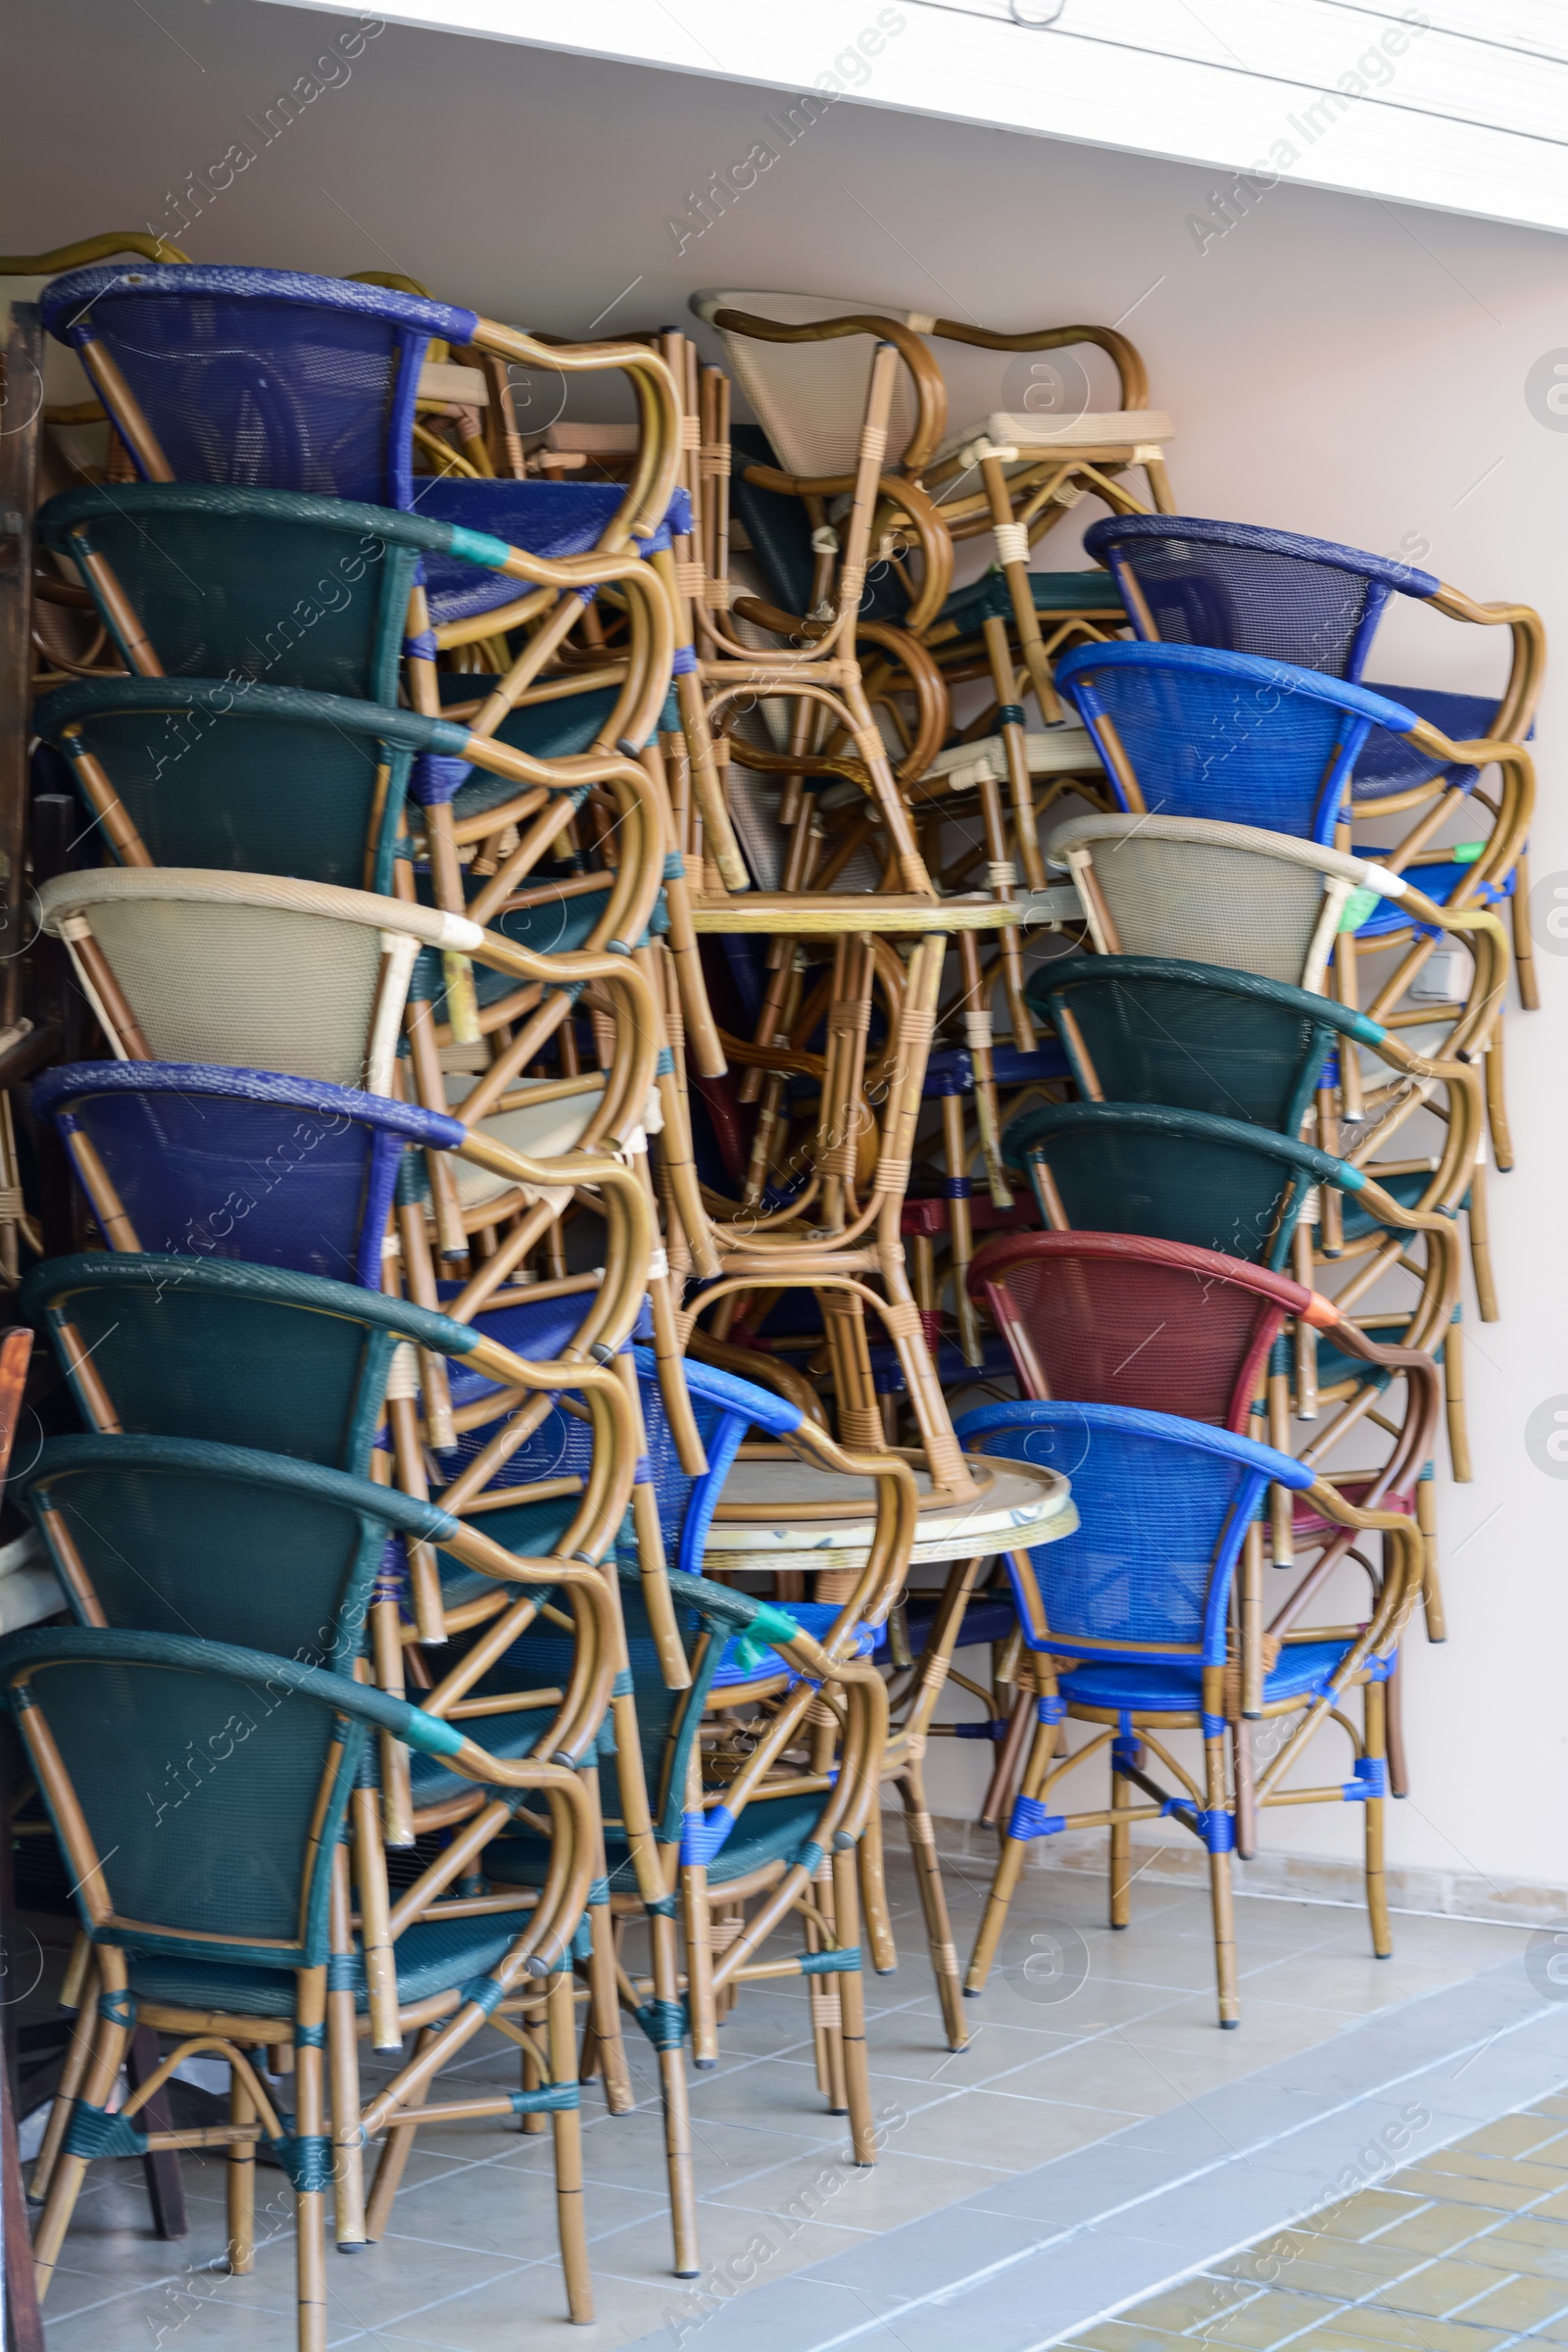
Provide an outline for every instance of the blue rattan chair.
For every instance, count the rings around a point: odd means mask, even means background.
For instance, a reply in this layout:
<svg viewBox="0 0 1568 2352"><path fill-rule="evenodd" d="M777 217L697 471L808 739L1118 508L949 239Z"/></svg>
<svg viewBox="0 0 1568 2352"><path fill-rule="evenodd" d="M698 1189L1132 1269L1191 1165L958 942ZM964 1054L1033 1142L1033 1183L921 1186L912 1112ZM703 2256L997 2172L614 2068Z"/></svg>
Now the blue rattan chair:
<svg viewBox="0 0 1568 2352"><path fill-rule="evenodd" d="M571 2317L590 2320L569 1959L592 1867L589 1808L577 1773L564 1763L498 1762L423 1710L301 1659L172 1634L88 1628L22 1633L0 1648L0 1682L61 1839L92 1956L97 2008L74 2057L64 2134L34 2250L41 2287L52 2278L89 2161L171 2144L139 2127L138 2114L186 2054L217 2051L232 2068L230 2122L208 2144L227 2145L230 2268L249 2272L254 2262L254 2166L243 2154L262 2139L295 2190L300 2346L318 2352L326 2345L325 2195L332 2192L339 2243L364 2243L363 2145L391 2127L389 2145L406 2141L416 2123L451 2120L450 2102L421 2103L434 2071L462 2053L503 2002L536 2028L537 2089L484 2092L456 2106L466 2117L549 2113L554 2122L559 2218ZM366 1965L351 1936L344 1830L375 1731L496 1785L503 1812L525 1800L551 1813L553 1867L534 1907L414 1923L397 1940L393 2000L427 2028L415 2060L362 2105L355 2077L355 2011L366 2007ZM130 2032L139 2024L173 2036L173 2051L116 2112L110 2106ZM255 2062L269 2046L292 2038L294 2113L280 2112Z"/></svg>
<svg viewBox="0 0 1568 2352"><path fill-rule="evenodd" d="M1132 1825L1171 1818L1195 1836L1208 1856L1221 2026L1239 2025L1230 1866L1240 1808L1275 1802L1285 1775L1348 1687L1366 1686L1364 1735L1354 1741L1351 1777L1316 1797L1365 1804L1367 1902L1375 1951L1391 1950L1383 1878L1384 1682L1419 1580L1419 1538L1402 1514L1354 1510L1301 1463L1248 1437L1157 1413L1102 1404L1058 1401L992 1405L962 1418L958 1430L980 1451L1044 1463L1071 1474L1080 1530L1058 1544L1009 1559L1020 1628L1035 1662L1039 1724L969 1971L967 1989L983 1989L1029 1843L1074 1827L1110 1829L1110 1925L1128 1925ZM1247 1544L1269 1484L1305 1493L1338 1524L1385 1530L1393 1551L1371 1620L1357 1636L1292 1635L1259 1657L1260 1550ZM1248 1713L1303 1717L1254 1788L1230 1777L1226 1747L1250 1682L1255 1693ZM1112 1779L1108 1810L1059 1814L1049 1803L1057 1779L1108 1744ZM1202 1733L1201 1780L1187 1770L1165 1742L1178 1728ZM1076 1754L1057 1753L1069 1718L1098 1727Z"/></svg>
<svg viewBox="0 0 1568 2352"><path fill-rule="evenodd" d="M142 266L75 270L47 286L40 305L46 329L77 351L142 476L306 493L411 511L557 559L624 547L634 532L649 535L662 522L679 450L673 397L630 488L600 484L463 480L413 473L414 427L419 373L431 341L491 346L547 365L612 369L627 367L657 388L665 373L655 354L605 346L592 356L551 354L466 309L358 281L246 268ZM475 581L469 564L433 551L426 562L431 622L466 619L515 601L515 583Z"/></svg>
<svg viewBox="0 0 1568 2352"><path fill-rule="evenodd" d="M1374 724L1355 757L1350 791L1357 811L1407 807L1437 791L1470 795L1492 743L1523 744L1532 736L1545 662L1541 617L1527 606L1480 604L1417 567L1343 545L1269 528L1202 517L1152 514L1114 516L1095 524L1085 536L1086 551L1108 567L1137 637L1258 656L1362 683L1380 623L1397 596L1452 618L1511 630L1511 673L1501 699L1422 687L1373 685L1371 690L1415 715L1462 750L1450 757L1439 741L1412 742L1383 722ZM1459 892L1471 859L1437 853L1424 861L1419 876L1429 895L1444 904ZM1516 906L1515 933L1522 1000L1528 1007L1538 1002L1527 927ZM1488 875L1496 895L1515 895L1515 865Z"/></svg>

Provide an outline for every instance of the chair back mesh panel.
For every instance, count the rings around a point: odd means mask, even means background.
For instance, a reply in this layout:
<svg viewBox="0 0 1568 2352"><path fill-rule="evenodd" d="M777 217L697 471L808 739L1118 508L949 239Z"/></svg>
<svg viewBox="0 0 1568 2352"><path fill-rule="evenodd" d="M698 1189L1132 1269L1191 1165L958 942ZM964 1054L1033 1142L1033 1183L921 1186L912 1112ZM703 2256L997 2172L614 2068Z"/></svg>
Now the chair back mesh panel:
<svg viewBox="0 0 1568 2352"><path fill-rule="evenodd" d="M1390 590L1350 564L1305 560L1281 548L1279 534L1238 531L1224 539L1148 535L1122 528L1119 518L1101 524L1094 554L1119 575L1124 567L1137 581L1160 641L1254 655L1351 679L1359 679L1366 644Z"/></svg>
<svg viewBox="0 0 1568 2352"><path fill-rule="evenodd" d="M1064 1006L1079 1030L1104 1098L1119 1102L1156 1102L1265 1126L1279 1133L1298 1135L1337 1034L1321 1016L1322 1000L1301 994L1296 1004L1248 991L1221 968L1195 964L1187 971L1139 971L1129 958L1086 957L1045 967L1031 983L1033 1001L1053 1014Z"/></svg>
<svg viewBox="0 0 1568 2352"><path fill-rule="evenodd" d="M227 1257L378 1287L380 1246L403 1148L402 1138L334 1108L315 1113L284 1104L203 1094L189 1079L155 1092L81 1091L61 1106L97 1150L144 1251L179 1256Z"/></svg>
<svg viewBox="0 0 1568 2352"><path fill-rule="evenodd" d="M155 865L267 873L388 894L412 754L353 727L353 711L308 723L247 708L241 691L227 715L186 710L103 711L73 721L61 745L69 758L77 745L100 762Z"/></svg>
<svg viewBox="0 0 1568 2352"><path fill-rule="evenodd" d="M80 1803L101 1863L103 1885L117 1913L158 1931L297 1943L313 1868L323 1867L310 1838L335 1731L331 1709L305 1694L214 1673L119 1662L87 1663L73 1660L39 1666L32 1686ZM357 1726L349 1732L324 1827L333 1838L364 1738ZM303 1957L311 1964L326 1958L320 1926Z"/></svg>
<svg viewBox="0 0 1568 2352"><path fill-rule="evenodd" d="M129 1259L123 1283L62 1287L49 1313L52 1327L68 1320L108 1396L122 1431L131 1436L176 1436L252 1447L368 1476L377 1414L396 1339L342 1312L325 1312L268 1297L220 1296L182 1284L177 1264L145 1271Z"/></svg>
<svg viewBox="0 0 1568 2352"><path fill-rule="evenodd" d="M1339 811L1341 771L1365 735L1366 722L1308 696L1202 670L1102 660L1097 648L1093 662L1062 669L1059 685L1092 729L1097 713L1112 720L1143 794L1145 808L1152 812L1253 825L1311 839L1331 840Z"/></svg>
<svg viewBox="0 0 1568 2352"><path fill-rule="evenodd" d="M1042 1149L1072 1228L1150 1235L1276 1267L1285 1264L1304 1183L1289 1156L1268 1150L1274 1139L1263 1129L1219 1131L1224 1123L1174 1112L1168 1122L1119 1120L1116 1105L1065 1105L1078 1116L1065 1120L1048 1113L1027 1114L1008 1129L1004 1144L1010 1157Z"/></svg>
<svg viewBox="0 0 1568 2352"><path fill-rule="evenodd" d="M1080 1520L1075 1533L1030 1552L1051 1631L1060 1639L1092 1646L1098 1642L1200 1644L1211 1576L1240 1505L1250 1513L1260 1478L1248 1466L1138 1433L1068 1421L1056 1426L999 1431L985 1440L985 1451L1034 1463L1069 1477Z"/></svg>
<svg viewBox="0 0 1568 2352"><path fill-rule="evenodd" d="M280 1071L349 1086L362 1084L381 952L379 934L371 928L293 909L150 898L101 901L92 906L89 919L156 1059Z"/></svg>
<svg viewBox="0 0 1568 2352"><path fill-rule="evenodd" d="M400 370L418 371L428 339L376 316L243 295L153 293L143 296L129 288L95 299L91 321L142 409L177 479L283 489L397 507L411 504L407 425L398 433Z"/></svg>
<svg viewBox="0 0 1568 2352"><path fill-rule="evenodd" d="M120 512L95 513L79 537L54 539L70 554L78 544L106 558L169 676L250 679L386 704L396 703L401 646L417 553L364 531L327 528L317 520L247 511L237 498L232 514L159 508L158 485L118 485Z"/></svg>
<svg viewBox="0 0 1568 2352"><path fill-rule="evenodd" d="M1251 1405L1261 1391L1268 1348L1284 1322L1284 1307L1224 1279L1210 1266L1178 1267L1143 1259L1068 1253L1054 1247L1050 1254L1016 1256L990 1284L996 1321L1012 1348L1028 1394L1030 1357L1045 1375L1051 1397L1166 1412L1245 1434ZM1021 1325L1025 1348L1013 1337L1013 1324Z"/></svg>
<svg viewBox="0 0 1568 2352"><path fill-rule="evenodd" d="M874 334L854 335L817 343L778 344L717 329L727 366L787 472L808 476L855 473L876 342ZM811 324L844 316L889 316L887 304L802 294L729 292L692 297L692 308L707 319L717 306L791 325ZM896 380L888 431L886 467L897 467L913 429L915 411L907 373L901 365Z"/></svg>
<svg viewBox="0 0 1568 2352"><path fill-rule="evenodd" d="M330 1498L257 1477L236 1478L192 1468L96 1462L72 1467L72 1446L101 1446L103 1440L61 1440L46 1447L35 1470L20 1483L20 1497L50 1505L64 1523L109 1626L223 1642L292 1656L348 1673L364 1645L369 1591L387 1543L386 1524Z"/></svg>
<svg viewBox="0 0 1568 2352"><path fill-rule="evenodd" d="M1313 948L1323 919L1324 880L1313 868L1280 860L1241 844L1199 843L1130 834L1095 845L1093 868L1124 953L1223 965L1298 987L1321 989L1321 968L1313 981Z"/></svg>

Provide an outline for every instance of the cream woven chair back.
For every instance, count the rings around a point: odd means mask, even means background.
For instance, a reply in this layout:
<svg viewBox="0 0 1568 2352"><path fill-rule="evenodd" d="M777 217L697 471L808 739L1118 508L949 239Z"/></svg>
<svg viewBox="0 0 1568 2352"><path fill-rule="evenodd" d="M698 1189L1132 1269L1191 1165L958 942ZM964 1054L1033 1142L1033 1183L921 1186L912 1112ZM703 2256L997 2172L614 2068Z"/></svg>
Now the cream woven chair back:
<svg viewBox="0 0 1568 2352"><path fill-rule="evenodd" d="M1406 885L1372 862L1272 832L1221 822L1118 813L1074 818L1055 833L1047 849L1052 862L1072 869L1100 951L1179 958L1245 971L1322 994L1328 957L1348 908L1352 922L1366 918L1374 896L1401 897ZM1365 906L1349 906L1357 892L1369 893Z"/></svg>
<svg viewBox="0 0 1568 2352"><path fill-rule="evenodd" d="M839 475L856 471L875 344L869 335L800 345L774 344L717 329L729 372L739 385L785 469L803 476ZM716 311L734 309L790 325L808 324L850 315L872 314L913 323L912 318L881 302L775 292L700 292L691 296L691 310L710 324ZM885 466L897 467L915 426L915 406L906 371L901 368L894 390Z"/></svg>
<svg viewBox="0 0 1568 2352"><path fill-rule="evenodd" d="M92 942L102 952L154 1058L265 1069L385 1093L414 960L421 945L473 951L483 939L479 926L435 911L364 893L284 878L169 868L126 868L60 876L39 892L44 927L67 940L89 997L97 994L83 950Z"/></svg>

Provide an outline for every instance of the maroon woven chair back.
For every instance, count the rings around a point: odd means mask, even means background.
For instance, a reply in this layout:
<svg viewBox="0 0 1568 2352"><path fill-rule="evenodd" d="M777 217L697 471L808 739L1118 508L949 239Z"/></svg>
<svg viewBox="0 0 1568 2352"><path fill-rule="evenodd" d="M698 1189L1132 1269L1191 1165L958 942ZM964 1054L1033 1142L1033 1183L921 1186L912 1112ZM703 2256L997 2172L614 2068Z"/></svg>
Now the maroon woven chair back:
<svg viewBox="0 0 1568 2352"><path fill-rule="evenodd" d="M1312 1295L1288 1278L1206 1250L1137 1236L1073 1231L1002 1238L982 1250L970 1266L969 1288L988 1307L1009 1348L1026 1396L1119 1405L1164 1412L1245 1433L1249 1414L1265 1390L1269 1350L1288 1314L1303 1312Z"/></svg>

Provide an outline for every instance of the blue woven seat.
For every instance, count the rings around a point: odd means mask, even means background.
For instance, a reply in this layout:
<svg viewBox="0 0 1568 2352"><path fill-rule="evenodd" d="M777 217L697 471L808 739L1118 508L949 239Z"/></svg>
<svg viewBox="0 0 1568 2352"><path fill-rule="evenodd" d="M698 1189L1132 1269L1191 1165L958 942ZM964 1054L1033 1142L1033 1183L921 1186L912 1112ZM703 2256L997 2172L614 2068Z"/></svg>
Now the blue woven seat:
<svg viewBox="0 0 1568 2352"><path fill-rule="evenodd" d="M479 480L452 477L418 477L414 484L414 506L420 514L469 532L487 534L541 559L556 561L591 553L601 542L618 511L624 494L617 485L576 482ZM432 626L469 618L515 599L519 583L480 572L455 555L435 554L425 559L425 581ZM644 556L668 550L674 537L691 532L688 494L677 488L658 531L636 545Z"/></svg>
<svg viewBox="0 0 1568 2352"><path fill-rule="evenodd" d="M1137 1717L1201 1712L1201 1667L1196 1663L1127 1664L1103 1660L1080 1665L1063 1678L1062 1690L1070 1706L1123 1711ZM1264 1676L1263 1696L1265 1705L1323 1693L1351 1645L1344 1641L1295 1643L1282 1650L1278 1664Z"/></svg>
<svg viewBox="0 0 1568 2352"><path fill-rule="evenodd" d="M410 1926L394 1944L399 2003L410 2007L489 1972L528 1925L529 1913L519 1910L462 1920L426 1920ZM222 1967L163 1952L134 1955L129 1963L130 1986L137 1997L179 2007L214 2008L256 2017L292 2018L297 1988L292 1973L256 1966ZM368 2007L362 1955L356 1951L347 1971L361 2015ZM428 1769L450 1788L457 1786L430 1761Z"/></svg>
<svg viewBox="0 0 1568 2352"><path fill-rule="evenodd" d="M819 1796L754 1798L720 1850L707 1865L710 1884L718 1886L779 1861L788 1865L802 1859L823 1808ZM549 1851L524 1829L498 1838L485 1852L485 1874L502 1886L537 1886L543 1883ZM612 1893L632 1893L634 1887L625 1837L611 1826L606 1829L607 1869Z"/></svg>

